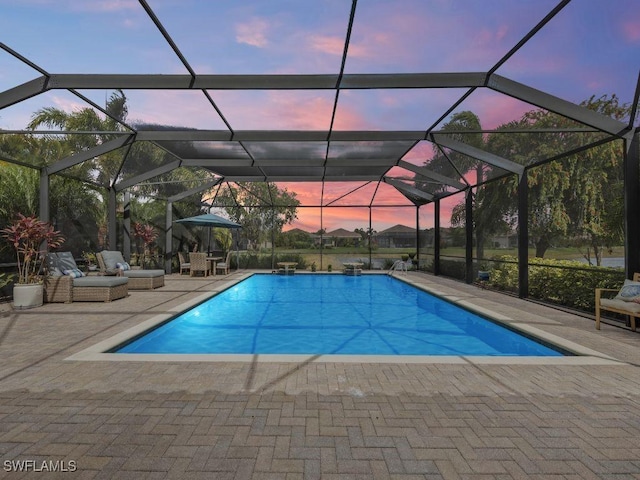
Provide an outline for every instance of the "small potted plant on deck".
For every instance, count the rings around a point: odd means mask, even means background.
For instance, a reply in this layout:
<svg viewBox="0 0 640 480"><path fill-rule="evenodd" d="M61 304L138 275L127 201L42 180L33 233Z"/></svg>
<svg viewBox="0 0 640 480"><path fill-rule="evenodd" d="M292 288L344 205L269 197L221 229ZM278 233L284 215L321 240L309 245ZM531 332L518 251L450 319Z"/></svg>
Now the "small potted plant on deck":
<svg viewBox="0 0 640 480"><path fill-rule="evenodd" d="M84 252L83 251L82 256L85 261L86 265L88 271L96 271L98 267L97 266L97 259L95 253L91 252Z"/></svg>
<svg viewBox="0 0 640 480"><path fill-rule="evenodd" d="M488 263L484 262L480 265L478 272L478 280L481 282L486 282L490 280L490 267Z"/></svg>
<svg viewBox="0 0 640 480"><path fill-rule="evenodd" d="M18 272L13 289L14 308L19 309L31 308L41 306L43 302L43 277L44 273L42 269L45 255L48 249L59 247L65 241L60 232L54 230L52 224L40 220L34 216L25 216L19 213L17 219L7 227L0 231L0 235L14 248L16 255Z"/></svg>

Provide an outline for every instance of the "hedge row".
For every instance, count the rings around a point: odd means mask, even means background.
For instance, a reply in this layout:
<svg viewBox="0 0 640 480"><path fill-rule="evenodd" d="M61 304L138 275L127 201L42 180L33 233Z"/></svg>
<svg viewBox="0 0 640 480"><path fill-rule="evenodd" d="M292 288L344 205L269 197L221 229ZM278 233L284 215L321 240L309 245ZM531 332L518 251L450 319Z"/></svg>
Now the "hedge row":
<svg viewBox="0 0 640 480"><path fill-rule="evenodd" d="M624 281L625 275L621 269L589 266L576 261L545 259L534 258L529 260L529 297L550 302L577 309L592 312L594 308L595 296L595 288L620 288ZM518 291L518 266L516 257L504 255L493 259L488 285L499 290L512 291Z"/></svg>
<svg viewBox="0 0 640 480"><path fill-rule="evenodd" d="M241 269L272 269L272 255L257 253L243 252L239 254L239 263ZM304 257L300 254L286 253L288 254L276 254L273 258L273 265L275 265L279 262L297 262L297 269L304 270L308 267L307 262ZM237 266L236 254L234 252L231 259L231 268L235 269Z"/></svg>

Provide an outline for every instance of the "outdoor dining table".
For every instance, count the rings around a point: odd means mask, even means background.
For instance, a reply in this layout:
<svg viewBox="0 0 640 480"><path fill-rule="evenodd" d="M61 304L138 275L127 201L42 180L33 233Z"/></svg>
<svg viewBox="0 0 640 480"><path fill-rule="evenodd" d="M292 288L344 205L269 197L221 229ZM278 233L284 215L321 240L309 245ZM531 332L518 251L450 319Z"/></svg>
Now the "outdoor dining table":
<svg viewBox="0 0 640 480"><path fill-rule="evenodd" d="M343 263L344 268L344 272L343 273L347 275L353 275L357 276L361 275L362 271L363 270L361 270L364 264L360 262L347 262Z"/></svg>
<svg viewBox="0 0 640 480"><path fill-rule="evenodd" d="M284 268L285 275L286 274L288 274L290 268L294 268L297 266L297 262L278 262L277 265L280 268Z"/></svg>

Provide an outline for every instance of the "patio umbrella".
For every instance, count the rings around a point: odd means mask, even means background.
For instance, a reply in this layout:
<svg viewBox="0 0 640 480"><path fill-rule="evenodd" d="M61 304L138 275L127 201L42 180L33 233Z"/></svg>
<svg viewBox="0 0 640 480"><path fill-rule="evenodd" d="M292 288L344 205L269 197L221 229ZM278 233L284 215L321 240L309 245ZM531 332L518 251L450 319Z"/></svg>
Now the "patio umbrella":
<svg viewBox="0 0 640 480"><path fill-rule="evenodd" d="M238 229L243 227L241 225L218 215L207 213L174 221L174 223L179 223L187 225L202 226L209 227L209 237L211 233L211 228L215 227L219 228ZM239 258L237 235L236 238L236 243L237 263Z"/></svg>
<svg viewBox="0 0 640 480"><path fill-rule="evenodd" d="M214 214L209 213L177 220L174 223L190 224L188 225L202 226L226 228L235 229L243 227L239 224Z"/></svg>

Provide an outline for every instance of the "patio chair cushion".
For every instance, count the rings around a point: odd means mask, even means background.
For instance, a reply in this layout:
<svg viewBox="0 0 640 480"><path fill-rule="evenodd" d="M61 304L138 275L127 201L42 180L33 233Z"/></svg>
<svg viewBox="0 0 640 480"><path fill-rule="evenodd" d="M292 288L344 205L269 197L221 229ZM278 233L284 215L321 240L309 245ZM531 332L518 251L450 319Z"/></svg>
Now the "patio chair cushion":
<svg viewBox="0 0 640 480"><path fill-rule="evenodd" d="M58 266L58 258L57 253L50 252L45 256L45 260L44 264L48 274L53 277L60 277L64 275L62 271Z"/></svg>
<svg viewBox="0 0 640 480"><path fill-rule="evenodd" d="M72 253L67 251L68 252L49 252L45 258L45 265L50 276L59 277L67 274L67 271L79 270Z"/></svg>
<svg viewBox="0 0 640 480"><path fill-rule="evenodd" d="M162 276L164 276L165 272L166 271L158 269L152 270L137 269L135 270L127 270L123 272L124 276L130 278L152 278Z"/></svg>
<svg viewBox="0 0 640 480"><path fill-rule="evenodd" d="M625 302L640 302L640 282L636 282L626 279L622 287L614 299L621 300Z"/></svg>
<svg viewBox="0 0 640 480"><path fill-rule="evenodd" d="M123 264L126 263L121 252L119 251L108 251L104 250L100 252L107 270L114 270L119 269L117 265L119 263Z"/></svg>
<svg viewBox="0 0 640 480"><path fill-rule="evenodd" d="M640 313L640 304L635 302L629 301L625 301L614 298L612 299L601 298L600 301L601 307L606 309L621 310L627 312L631 314L636 314Z"/></svg>
<svg viewBox="0 0 640 480"><path fill-rule="evenodd" d="M128 282L128 278L124 277L108 276L84 276L86 277L73 278L73 284L74 288L80 287L112 287L129 283Z"/></svg>
<svg viewBox="0 0 640 480"><path fill-rule="evenodd" d="M72 253L69 250L64 252L57 252L57 266L63 273L67 270L79 270Z"/></svg>

